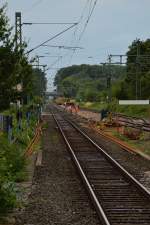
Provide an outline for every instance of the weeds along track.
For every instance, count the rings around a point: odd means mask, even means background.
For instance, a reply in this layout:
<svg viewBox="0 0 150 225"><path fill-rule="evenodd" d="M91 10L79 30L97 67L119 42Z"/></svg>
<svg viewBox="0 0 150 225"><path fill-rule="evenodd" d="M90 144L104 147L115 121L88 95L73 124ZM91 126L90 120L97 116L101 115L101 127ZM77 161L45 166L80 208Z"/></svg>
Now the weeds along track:
<svg viewBox="0 0 150 225"><path fill-rule="evenodd" d="M150 225L150 192L141 184L130 174L117 162L105 152L105 150L100 147L86 134L79 128L75 124L70 121L65 119L59 112L55 110L55 115L53 115L59 129L63 137L74 162L77 168L81 178L88 192L95 207L100 220L104 225Z"/></svg>

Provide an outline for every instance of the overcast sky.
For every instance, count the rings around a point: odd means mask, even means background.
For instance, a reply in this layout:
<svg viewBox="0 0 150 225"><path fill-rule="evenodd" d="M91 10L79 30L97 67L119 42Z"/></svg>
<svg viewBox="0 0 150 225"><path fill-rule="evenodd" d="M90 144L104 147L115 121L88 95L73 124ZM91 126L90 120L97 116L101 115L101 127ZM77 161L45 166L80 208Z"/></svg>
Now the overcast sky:
<svg viewBox="0 0 150 225"><path fill-rule="evenodd" d="M150 6L150 0L98 0L90 20L80 42L77 42L79 36L83 28L90 10L95 1L96 0L8 0L8 16L12 25L14 25L15 19L15 12L18 11L22 12L22 22L78 22L82 14L82 20L77 27L72 29L47 44L52 45L79 46L85 48L82 50L77 50L71 60L72 51L57 48L43 47L39 48L31 53L31 56L40 55L49 55L50 57L41 58L40 62L46 64L49 66L53 64L58 58L53 57L51 56L65 56L55 64L54 63L53 68L57 68L75 64L80 64L84 63L91 64L97 64L106 61L108 54L125 54L128 49L128 47L134 39L139 38L143 40L149 38L150 32L150 12L149 14ZM70 25L36 25L28 26L22 26L24 39L29 43L28 48L29 50L39 44L60 32ZM52 85L52 80L57 70L50 70L46 73L49 80L49 90ZM5 2L4 0L0 2Z"/></svg>

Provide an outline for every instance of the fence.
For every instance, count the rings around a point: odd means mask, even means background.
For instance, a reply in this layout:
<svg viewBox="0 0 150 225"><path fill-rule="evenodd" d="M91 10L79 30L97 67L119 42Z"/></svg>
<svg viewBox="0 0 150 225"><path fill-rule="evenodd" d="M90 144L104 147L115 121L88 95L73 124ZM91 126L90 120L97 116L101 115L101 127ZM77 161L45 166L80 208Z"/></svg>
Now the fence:
<svg viewBox="0 0 150 225"><path fill-rule="evenodd" d="M12 124L13 118L12 116L0 115L0 131L7 132L8 134L9 129L12 128Z"/></svg>

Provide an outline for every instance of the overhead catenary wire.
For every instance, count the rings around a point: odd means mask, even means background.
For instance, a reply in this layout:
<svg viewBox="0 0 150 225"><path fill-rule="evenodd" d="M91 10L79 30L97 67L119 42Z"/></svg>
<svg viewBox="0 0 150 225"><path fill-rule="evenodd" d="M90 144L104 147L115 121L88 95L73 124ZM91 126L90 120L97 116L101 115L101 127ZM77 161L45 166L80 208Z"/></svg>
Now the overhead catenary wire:
<svg viewBox="0 0 150 225"><path fill-rule="evenodd" d="M88 6L88 4L90 0L86 0L86 2L83 9L79 19L78 22L78 24L80 24L84 16L84 14ZM72 38L71 39L70 45L72 45L73 41L73 39L75 39L78 28L78 26L76 26L74 31L73 34Z"/></svg>
<svg viewBox="0 0 150 225"><path fill-rule="evenodd" d="M64 22L25 22L21 24L24 25L71 25L76 24L74 23L68 22L70 23Z"/></svg>
<svg viewBox="0 0 150 225"><path fill-rule="evenodd" d="M59 57L59 59L53 62L47 70L53 70L53 69L57 72L61 67L60 63L61 65L62 63L62 58L65 57L67 57L65 56L69 54L68 53L63 56L61 57ZM51 76L48 80L48 84L50 88L49 82L50 84L51 82L51 86L52 88L52 83L54 83L55 74L51 75ZM55 65L59 67L55 68L52 68L54 67L51 67ZM61 48L59 49L60 51L60 55L61 53Z"/></svg>
<svg viewBox="0 0 150 225"><path fill-rule="evenodd" d="M78 22L78 24L80 24L84 16L84 14L88 6L90 0L87 0L82 12ZM74 38L76 35L76 33L78 29L78 25L75 29L74 34ZM92 1L93 0L91 0L91 1Z"/></svg>
<svg viewBox="0 0 150 225"><path fill-rule="evenodd" d="M83 35L90 20L94 10L96 6L98 0L95 0L94 4L90 12L89 11L89 15L86 22L82 32L80 35L79 40L80 41Z"/></svg>
<svg viewBox="0 0 150 225"><path fill-rule="evenodd" d="M77 47L82 38L84 34L89 22L91 18L95 8L98 1L99 0L94 0L94 2L92 5L92 0L90 2L88 1L90 4L89 12L84 26L82 30L76 43L76 45ZM70 64L74 55L76 51L76 49L74 49L72 55L71 55L69 64Z"/></svg>
<svg viewBox="0 0 150 225"><path fill-rule="evenodd" d="M66 49L71 49L71 50L76 48L79 49L83 49L83 47L79 47L78 45L78 47L74 46L70 46L58 45L41 45L44 47L58 48L61 49L61 48Z"/></svg>
<svg viewBox="0 0 150 225"><path fill-rule="evenodd" d="M74 26L77 25L82 22L83 22L84 16L85 16L85 12L88 11L88 13L85 24L83 28L76 41L77 41L78 44L81 39L84 33L89 22L95 8L97 1L97 0L94 1L94 5L93 3L93 0L87 0L83 10L82 11L81 15L78 21L78 23L74 24L70 27L61 32L53 37L38 45L26 53L29 53L40 47L45 44L52 40L66 31L74 27L75 27L74 36L75 37L77 32L79 28L79 26ZM51 67L61 60L62 60L62 57L60 60L59 58L57 62L57 60L49 66ZM69 55L68 53L63 56L63 59L68 55ZM76 49L73 49L73 52L72 56L76 51Z"/></svg>
<svg viewBox="0 0 150 225"><path fill-rule="evenodd" d="M90 0L89 9L89 13L90 15L92 4L93 0Z"/></svg>
<svg viewBox="0 0 150 225"><path fill-rule="evenodd" d="M77 25L78 24L83 20L85 11L90 8L91 4L92 4L92 0L87 0L83 10L80 17L78 21L79 22L75 24ZM32 49L27 53L29 53L37 48L38 48L45 44L49 41L53 39L50 39L45 42L37 46L33 49ZM75 27L74 36L77 31L78 29L78 26ZM68 53L63 56L64 59L67 55L70 55ZM91 10L89 10L89 13L91 13ZM51 65L50 66L50 67L54 65L53 64ZM59 59L58 59L59 61L61 60ZM71 27L70 30L72 27L71 25ZM55 61L54 64L55 66ZM90 6L89 4L90 2ZM74 50L73 48L72 50ZM89 15L90 17L90 14ZM61 59L62 61L62 58Z"/></svg>
<svg viewBox="0 0 150 225"><path fill-rule="evenodd" d="M52 37L38 45L33 48L26 53L28 54L33 51L45 44L49 42L62 34L76 26L78 23L74 23L74 24L65 29Z"/></svg>
<svg viewBox="0 0 150 225"><path fill-rule="evenodd" d="M55 65L55 64L59 62L62 57L61 55L59 58L52 63L49 67L50 70L51 68L51 67Z"/></svg>
<svg viewBox="0 0 150 225"><path fill-rule="evenodd" d="M87 0L83 8L80 16L78 21L78 25L81 23L84 17L84 15L88 7L90 0ZM79 31L79 26L76 26L71 39L70 45L72 45L74 42L74 40L77 41L76 39L77 33L78 29ZM67 54L68 56L71 54Z"/></svg>

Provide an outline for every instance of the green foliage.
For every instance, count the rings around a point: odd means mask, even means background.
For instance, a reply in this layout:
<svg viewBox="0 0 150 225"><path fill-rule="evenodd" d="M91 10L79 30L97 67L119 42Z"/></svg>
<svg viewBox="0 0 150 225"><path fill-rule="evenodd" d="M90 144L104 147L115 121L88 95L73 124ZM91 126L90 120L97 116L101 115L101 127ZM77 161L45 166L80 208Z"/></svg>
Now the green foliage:
<svg viewBox="0 0 150 225"><path fill-rule="evenodd" d="M19 171L24 169L25 167L25 160L23 156L23 149L21 145L17 144L9 144L6 138L5 137L1 137L0 142L0 162L1 160L0 169L0 174L4 177L10 178L11 180L15 181L16 177L16 175Z"/></svg>
<svg viewBox="0 0 150 225"><path fill-rule="evenodd" d="M17 202L17 191L15 185L16 182L20 182L23 181L26 177L26 166L27 162L24 153L29 143L33 137L34 133L34 129L37 121L34 114L32 116L30 122L30 127L27 127L27 124L25 118L26 107L22 110L24 115L23 117L22 126L22 131L17 132L17 125L16 120L14 121L13 134L16 139L17 137L17 141L13 143L9 143L8 140L7 136L2 133L1 132L0 141L0 213L2 213L6 212L16 206ZM11 114L15 117L16 112L14 108L11 109ZM10 114L10 112L6 111L5 114Z"/></svg>
<svg viewBox="0 0 150 225"><path fill-rule="evenodd" d="M1 179L1 176L0 178L0 213L6 213L8 209L13 209L16 205L16 200L15 187L13 182L5 182L7 181L3 182Z"/></svg>
<svg viewBox="0 0 150 225"><path fill-rule="evenodd" d="M12 209L16 204L16 196L15 183L13 182L17 181L18 175L19 172L24 169L25 164L25 160L21 154L21 151L19 150L17 145L10 145L5 137L1 137L0 140L0 213L4 213L5 212L9 209Z"/></svg>
<svg viewBox="0 0 150 225"><path fill-rule="evenodd" d="M14 49L14 41L12 37L11 36L11 29L9 26L9 21L5 11L6 11L6 6L2 6L4 7L0 8L0 41L1 45L0 46L0 109L4 109L8 107L9 103L11 100L12 96L16 95L13 87L14 87L16 83L17 75L16 70L17 72L17 68L16 66L18 59L16 51Z"/></svg>
<svg viewBox="0 0 150 225"><path fill-rule="evenodd" d="M57 74L55 78L55 84L57 87L58 92L68 98L76 98L77 100L86 101L99 101L104 99L108 95L107 92L107 78L109 74L109 70L108 66L105 66L105 71L102 66L96 65L91 66L91 65L76 65L69 67L60 69ZM120 66L112 66L111 70L113 75L113 84L117 80L122 78L123 77L125 72L125 68Z"/></svg>
<svg viewBox="0 0 150 225"><path fill-rule="evenodd" d="M39 69L33 69L33 85L32 90L33 96L40 96L40 97L44 95L46 90L46 85L47 81L45 75L46 74Z"/></svg>
<svg viewBox="0 0 150 225"><path fill-rule="evenodd" d="M27 54L25 54L27 45L24 43L20 46L16 46L16 40L15 42L16 37L12 35L11 29L9 25L9 21L6 15L6 5L0 8L0 65L0 111L10 108L9 107L10 102L15 102L19 99L23 99L25 104L27 103L29 98L31 99L35 96L43 96L45 92L46 88L46 81L45 74L39 69L33 69L28 59ZM22 90L20 93L16 88L18 84L22 84Z"/></svg>
<svg viewBox="0 0 150 225"><path fill-rule="evenodd" d="M127 54L127 66L105 65L104 67L96 65L91 66L89 65L74 65L70 67L63 68L60 70L58 72L55 79L55 84L59 93L65 97L74 98L81 101L97 101L106 100L106 96L108 96L108 79L107 79L110 75L110 70L112 77L112 97L119 99L149 99L150 97L150 50L150 39L143 41L139 40L135 40L129 47Z"/></svg>
<svg viewBox="0 0 150 225"><path fill-rule="evenodd" d="M11 28L9 27L8 23L9 21L7 16L6 15L6 10L7 4L3 5L0 9L0 42L5 43L3 44L7 44L8 38L10 35Z"/></svg>
<svg viewBox="0 0 150 225"><path fill-rule="evenodd" d="M118 95L120 99L137 99L135 98L142 99L149 99L150 97L150 59L150 39L148 39L144 41L139 40L135 40L129 47L129 51L127 53L127 73L125 79L122 83Z"/></svg>
<svg viewBox="0 0 150 225"><path fill-rule="evenodd" d="M150 109L149 105L144 105L146 106L142 105L141 106L139 105L131 105L125 106L116 104L116 110L114 111L119 112L125 114L125 115L138 117L145 118L149 118Z"/></svg>
<svg viewBox="0 0 150 225"><path fill-rule="evenodd" d="M83 109L88 109L95 110L99 112L101 111L99 110L106 109L108 105L106 103L92 102L79 102L80 107L85 108Z"/></svg>
<svg viewBox="0 0 150 225"><path fill-rule="evenodd" d="M117 99L112 99L114 100L110 103L102 102L79 102L80 107L94 110L99 111L102 109L107 109L113 112L121 113L125 115L130 116L141 118L148 118L149 120L150 114L150 109L149 105L142 105L144 106L137 105L119 105Z"/></svg>
<svg viewBox="0 0 150 225"><path fill-rule="evenodd" d="M42 104L46 89L46 81L45 74L39 69L33 69L28 59L27 54L25 54L27 45L24 43L20 46L16 46L16 37L12 34L12 30L9 24L9 20L6 14L6 5L0 8L0 111L5 115L13 115L14 120L13 123L13 135L18 141L10 144L6 135L0 133L0 200L0 213L4 212L12 208L16 205L16 195L15 182L22 181L25 177L25 171L26 161L24 156L24 152L29 142L33 136L36 123L37 115L33 112L32 118L30 121L30 127L27 127L27 123L25 120L25 113L27 109L25 107L22 109L24 114L22 131L17 132L16 111L16 107L14 106L10 107L10 102L15 102L18 100L23 100L24 104L27 104L29 100L33 103L32 99L35 101L34 105ZM16 87L20 83L22 87L22 91L19 92Z"/></svg>
<svg viewBox="0 0 150 225"><path fill-rule="evenodd" d="M141 88L142 98L145 99L150 99L150 71L148 71L148 72L144 74L141 78Z"/></svg>

